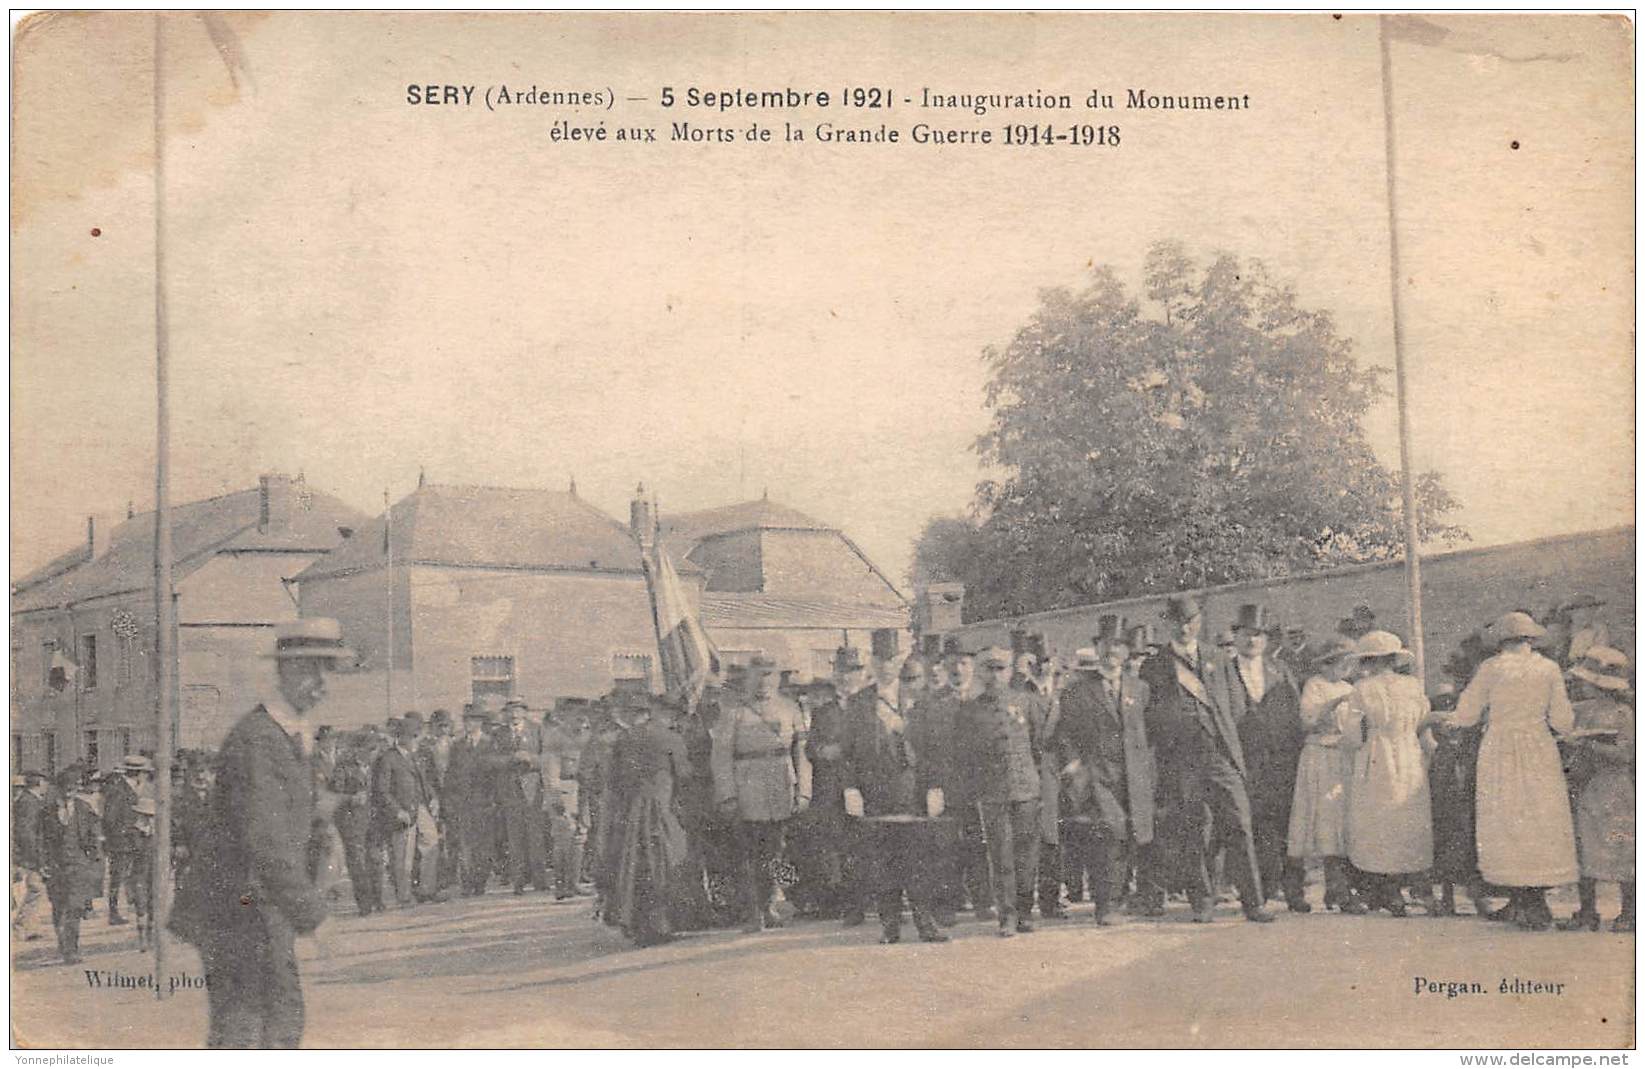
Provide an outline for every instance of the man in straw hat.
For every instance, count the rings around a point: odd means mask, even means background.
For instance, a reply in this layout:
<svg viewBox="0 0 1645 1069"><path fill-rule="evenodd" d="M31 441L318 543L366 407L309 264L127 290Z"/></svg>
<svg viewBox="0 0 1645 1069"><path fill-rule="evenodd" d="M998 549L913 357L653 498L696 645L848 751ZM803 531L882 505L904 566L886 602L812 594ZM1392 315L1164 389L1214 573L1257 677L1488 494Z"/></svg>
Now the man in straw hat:
<svg viewBox="0 0 1645 1069"><path fill-rule="evenodd" d="M711 760L716 804L723 815L737 822L737 849L745 932L781 927L783 922L773 910L774 866L783 856L785 826L798 813L805 811L811 802L812 768L806 754L805 728L799 708L776 691L776 661L760 653L749 662L743 693L727 696L720 719L711 731Z"/></svg>
<svg viewBox="0 0 1645 1069"><path fill-rule="evenodd" d="M354 659L335 620L310 618L279 625L268 657L275 668L266 697L232 728L219 750L217 778L210 798L209 847L195 857L186 886L180 887L170 927L199 947L206 977L209 1020L207 1045L214 1048L295 1048L303 1037L304 1009L294 937L315 931L327 916L325 900L308 867L308 841L313 825L314 797L306 752L309 746L309 715L326 696L326 671Z"/></svg>
<svg viewBox="0 0 1645 1069"><path fill-rule="evenodd" d="M1270 653L1272 633L1265 605L1242 604L1233 627L1236 652L1221 666L1218 694L1237 727L1247 772L1246 785L1252 812L1252 836L1265 898L1283 894L1291 911L1308 912L1310 908L1303 895L1304 868L1287 858L1286 843L1298 766L1304 739L1299 706L1299 686L1289 668Z"/></svg>
<svg viewBox="0 0 1645 1069"><path fill-rule="evenodd" d="M1547 634L1527 613L1514 611L1492 623L1488 635L1498 643L1498 652L1481 666L1461 696L1451 721L1466 726L1484 722L1476 779L1476 831L1481 873L1487 882L1512 889L1510 905L1499 916L1533 930L1549 928L1552 918L1545 898L1547 888L1576 881L1579 875L1572 820L1560 755L1552 732L1569 733L1576 723L1560 668L1532 647Z"/></svg>
<svg viewBox="0 0 1645 1069"><path fill-rule="evenodd" d="M1129 653L1116 616L1101 616L1091 650L1080 650L1074 677L1061 692L1059 717L1052 741L1064 798L1062 846L1074 884L1088 875L1094 920L1100 925L1114 924L1114 907L1123 896L1133 848L1143 847L1153 839L1153 778L1144 717L1150 694L1147 684L1125 674Z"/></svg>
<svg viewBox="0 0 1645 1069"><path fill-rule="evenodd" d="M138 893L134 885L134 874L141 846L136 829L137 820L135 808L144 784L145 773L152 773L152 763L141 754L126 754L116 773L103 780L102 823L106 854L109 860L108 891L108 923L112 926L130 923L120 910L120 893L125 889L129 902Z"/></svg>
<svg viewBox="0 0 1645 1069"><path fill-rule="evenodd" d="M1170 641L1145 663L1141 677L1151 688L1146 727L1158 764L1154 901L1173 886L1186 886L1197 923L1212 921L1216 894L1208 861L1218 848L1223 848L1245 915L1251 921L1266 923L1275 918L1263 908L1263 895L1252 839L1250 806L1246 786L1247 771L1238 731L1216 687L1216 658L1199 640L1203 617L1200 604L1193 595L1181 594L1168 597L1162 616L1171 629Z"/></svg>

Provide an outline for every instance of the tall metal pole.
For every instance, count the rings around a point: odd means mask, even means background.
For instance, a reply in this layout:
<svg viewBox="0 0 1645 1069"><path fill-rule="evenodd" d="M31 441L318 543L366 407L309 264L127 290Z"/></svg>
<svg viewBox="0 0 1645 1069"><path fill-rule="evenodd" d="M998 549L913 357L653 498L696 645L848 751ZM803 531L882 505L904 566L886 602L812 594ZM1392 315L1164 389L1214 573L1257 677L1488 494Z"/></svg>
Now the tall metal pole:
<svg viewBox="0 0 1645 1069"><path fill-rule="evenodd" d="M386 626L387 646L385 684L385 719L394 716L394 689L393 676L395 661L394 594L394 578L391 534L392 524L392 511L390 503L389 491L386 486L383 494L385 505L385 519L384 548L386 560L387 589L386 594Z"/></svg>
<svg viewBox="0 0 1645 1069"><path fill-rule="evenodd" d="M170 859L171 776L177 652L174 622L172 530L169 509L169 396L168 327L165 290L164 225L165 182L164 169L163 14L154 16L153 64L154 224L154 276L157 428L156 445L155 570L154 596L156 623L156 678L157 706L154 861L151 867L152 889L150 919L154 942L156 999L164 998L167 988L165 921L169 914L171 896Z"/></svg>
<svg viewBox="0 0 1645 1069"><path fill-rule="evenodd" d="M1405 561L1407 578L1410 640L1417 678L1425 681L1425 666L1420 557L1404 345L1395 171L1395 129L1391 79L1389 16L1378 17L1384 119L1390 279L1404 522Z"/></svg>

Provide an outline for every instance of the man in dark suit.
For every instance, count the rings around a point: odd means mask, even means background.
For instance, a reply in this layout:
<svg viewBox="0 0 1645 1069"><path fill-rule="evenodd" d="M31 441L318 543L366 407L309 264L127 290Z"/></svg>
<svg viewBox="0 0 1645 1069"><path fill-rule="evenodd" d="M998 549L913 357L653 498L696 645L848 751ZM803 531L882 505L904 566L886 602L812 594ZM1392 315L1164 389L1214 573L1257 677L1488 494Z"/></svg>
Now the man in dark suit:
<svg viewBox="0 0 1645 1069"><path fill-rule="evenodd" d="M104 858L101 823L95 809L94 795L89 778L76 764L58 774L60 801L42 816L42 843L46 868L45 877L60 952L65 965L80 962L79 935L81 921L98 891L103 872Z"/></svg>
<svg viewBox="0 0 1645 1069"><path fill-rule="evenodd" d="M1301 859L1288 859L1286 845L1298 764L1305 736L1301 721L1299 687L1290 669L1269 652L1270 635L1265 607L1255 604L1241 605L1235 625L1236 654L1222 665L1218 691L1237 727L1247 772L1247 792L1251 807L1253 843L1265 898L1283 894L1291 911L1308 912L1310 908L1303 895L1304 873Z"/></svg>
<svg viewBox="0 0 1645 1069"><path fill-rule="evenodd" d="M42 831L48 806L45 776L35 770L23 773L24 786L12 803L12 862L14 875L12 924L13 940L33 941L41 938L33 923L42 906L47 900L44 873L46 867Z"/></svg>
<svg viewBox="0 0 1645 1069"><path fill-rule="evenodd" d="M1125 672L1129 654L1118 616L1101 616L1093 650L1081 652L1075 676L1061 692L1061 711L1053 744L1059 766L1065 803L1062 842L1076 875L1088 874L1096 924L1114 924L1113 907L1122 897L1132 857L1153 840L1153 764L1144 721L1150 693L1147 684Z"/></svg>
<svg viewBox="0 0 1645 1069"><path fill-rule="evenodd" d="M495 833L493 829L494 806L489 775L483 765L489 745L487 732L490 722L485 711L469 704L462 712L463 735L453 743L443 783L442 809L446 824L445 849L454 852L461 893L466 896L483 895L492 870Z"/></svg>
<svg viewBox="0 0 1645 1069"><path fill-rule="evenodd" d="M1145 729L1156 750L1158 821L1153 879L1156 885L1186 886L1197 923L1212 921L1216 891L1207 860L1223 847L1247 919L1261 923L1275 919L1265 908L1253 845L1245 763L1237 728L1217 692L1217 658L1199 642L1203 616L1197 599L1189 595L1173 595L1167 600L1164 616L1171 629L1170 641L1145 663L1141 677L1151 690ZM1166 870L1174 863L1181 868L1176 874Z"/></svg>
<svg viewBox="0 0 1645 1069"><path fill-rule="evenodd" d="M138 789L146 759L139 755L132 754L125 757L117 773L105 776L102 782L102 827L108 866L108 922L111 926L128 924L128 919L120 912L120 897L122 889L127 891L128 902L136 894L135 889L131 886L140 846L136 829L137 818L135 808L139 796Z"/></svg>
<svg viewBox="0 0 1645 1069"><path fill-rule="evenodd" d="M387 845L389 870L398 907L409 908L417 898L429 898L435 889L429 785L417 756L417 744L422 735L422 719L417 713L409 713L395 723L393 743L378 757L372 773L372 817L378 839Z"/></svg>
<svg viewBox="0 0 1645 1069"><path fill-rule="evenodd" d="M270 654L276 672L270 696L240 719L222 743L209 806L208 848L195 855L188 883L180 889L169 927L199 948L206 977L209 1020L207 1046L214 1048L295 1048L302 1038L304 1011L294 937L314 932L326 918L325 900L308 867L316 790L308 757L308 714L325 697L325 672L340 660L353 660L335 620L310 618L279 626Z"/></svg>
<svg viewBox="0 0 1645 1069"><path fill-rule="evenodd" d="M1009 686L1014 664L1009 648L993 648L982 654L982 692L960 704L955 727L955 754L958 782L965 790L965 803L977 806L985 838L1001 937L1034 931L1030 916L1034 901L1040 839L1040 741L1036 736L1029 703Z"/></svg>
<svg viewBox="0 0 1645 1069"><path fill-rule="evenodd" d="M806 754L813 771L814 806L797 822L802 829L795 847L820 869L814 882L821 882L821 916L841 915L847 927L863 924L869 891L856 829L843 810L844 746L852 710L872 706L872 687L867 685L860 653L854 646L843 645L836 649L833 659L834 696L814 710L807 735Z"/></svg>
<svg viewBox="0 0 1645 1069"><path fill-rule="evenodd" d="M528 882L537 890L548 890L546 829L543 820L543 781L540 765L540 742L528 719L528 708L522 699L510 699L503 707L508 726L496 734L486 760L506 843L509 871L515 895L524 894Z"/></svg>

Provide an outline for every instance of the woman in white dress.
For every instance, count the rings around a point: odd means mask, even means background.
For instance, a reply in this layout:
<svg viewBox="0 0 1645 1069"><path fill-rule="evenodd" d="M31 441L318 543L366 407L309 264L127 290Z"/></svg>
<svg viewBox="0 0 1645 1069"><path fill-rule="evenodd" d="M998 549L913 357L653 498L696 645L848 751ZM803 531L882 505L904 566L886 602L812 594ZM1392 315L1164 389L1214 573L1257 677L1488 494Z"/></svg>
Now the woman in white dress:
<svg viewBox="0 0 1645 1069"><path fill-rule="evenodd" d="M1436 911L1426 873L1432 864L1433 848L1429 790L1421 732L1430 724L1430 705L1420 681L1397 671L1414 660L1397 636L1385 631L1372 631L1358 640L1355 652L1363 673L1348 701L1339 706L1336 721L1345 745L1353 750L1353 768L1348 787L1348 853L1372 908L1386 908L1393 916L1405 916L1406 904L1400 887L1413 884L1423 891L1422 901L1430 915Z"/></svg>
<svg viewBox="0 0 1645 1069"><path fill-rule="evenodd" d="M1574 716L1559 666L1531 648L1546 632L1527 613L1510 612L1491 625L1491 635L1499 642L1499 652L1481 665L1462 695L1450 720L1464 726L1485 722L1478 760L1476 783L1476 831L1480 868L1485 881L1512 889L1512 900L1503 916L1530 930L1548 929L1553 921L1545 898L1547 888L1576 882L1579 876L1570 803L1555 735L1573 730Z"/></svg>
<svg viewBox="0 0 1645 1069"><path fill-rule="evenodd" d="M1348 783L1353 771L1353 750L1342 745L1342 734L1337 728L1337 711L1354 693L1351 677L1357 666L1355 643L1341 637L1319 653L1314 662L1315 671L1302 688L1299 713L1307 735L1299 760L1287 840L1287 853L1293 860L1320 859L1323 864L1325 887L1324 907L1358 915L1368 911L1351 889L1348 870L1347 825Z"/></svg>

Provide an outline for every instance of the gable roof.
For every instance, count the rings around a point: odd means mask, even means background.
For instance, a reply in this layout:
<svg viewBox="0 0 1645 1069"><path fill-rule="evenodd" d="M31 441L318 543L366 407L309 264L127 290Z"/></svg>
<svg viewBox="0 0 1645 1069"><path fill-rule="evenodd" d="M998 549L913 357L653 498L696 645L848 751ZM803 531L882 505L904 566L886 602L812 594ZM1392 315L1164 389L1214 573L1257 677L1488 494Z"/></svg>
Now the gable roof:
<svg viewBox="0 0 1645 1069"><path fill-rule="evenodd" d="M626 527L573 493L539 489L425 484L371 521L337 551L316 562L295 577L300 583L382 568L387 562L383 541L387 525L394 561L426 565L563 571L568 570L642 574L640 550Z"/></svg>
<svg viewBox="0 0 1645 1069"><path fill-rule="evenodd" d="M306 504L292 508L290 522L277 530L260 531L261 492L253 488L171 507L173 551L176 563L173 579L182 579L220 552L277 552L325 554L345 541L338 527L356 527L366 521L366 515L327 493L307 492ZM151 510L123 521L110 533L109 548L103 555L92 560L89 547L82 545L12 585L12 613L57 607L93 598L153 589L155 514Z"/></svg>

